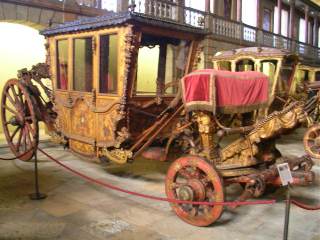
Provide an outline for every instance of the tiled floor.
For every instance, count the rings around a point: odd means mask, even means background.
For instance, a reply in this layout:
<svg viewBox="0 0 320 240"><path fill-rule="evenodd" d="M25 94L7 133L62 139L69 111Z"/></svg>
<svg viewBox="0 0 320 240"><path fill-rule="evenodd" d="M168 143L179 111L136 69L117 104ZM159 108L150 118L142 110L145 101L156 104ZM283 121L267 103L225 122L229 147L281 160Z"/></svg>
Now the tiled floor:
<svg viewBox="0 0 320 240"><path fill-rule="evenodd" d="M281 202L271 205L245 206L232 210L226 209L220 220L210 227L201 228L188 225L175 216L167 203L147 200L109 190L81 179L71 174L49 160L43 155L39 153L40 169L40 183L41 191L48 194L48 198L40 201L30 201L27 195L33 191L33 162L9 161L0 161L0 239L50 239L77 240L110 239L165 240L169 239L198 240L255 240L282 239L285 204ZM162 163L139 159L132 164L122 166L116 165L103 165L87 162L55 145L50 143L42 143L41 147L69 166L100 180L131 190L164 197L164 180L166 171L170 163ZM289 240L320 240L320 211L306 211L292 206L290 219ZM292 195L302 200L312 203L320 203L320 163L314 169L317 176L317 180L314 186L294 188ZM278 146L284 154L303 155L303 148L301 143L302 131L283 138ZM285 192L282 188L262 199L285 199ZM240 189L235 186L226 190L232 198ZM7 148L0 148L0 156L11 156Z"/></svg>

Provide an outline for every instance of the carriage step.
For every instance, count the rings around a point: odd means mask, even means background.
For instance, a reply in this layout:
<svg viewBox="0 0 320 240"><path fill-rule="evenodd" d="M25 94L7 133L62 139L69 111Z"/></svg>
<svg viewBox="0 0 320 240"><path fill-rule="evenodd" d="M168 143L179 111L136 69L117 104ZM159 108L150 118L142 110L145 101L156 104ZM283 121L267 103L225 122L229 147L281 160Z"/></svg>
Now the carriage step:
<svg viewBox="0 0 320 240"><path fill-rule="evenodd" d="M165 148L159 147L150 147L143 151L141 155L145 158L148 159L152 160L165 161L166 159L166 155Z"/></svg>

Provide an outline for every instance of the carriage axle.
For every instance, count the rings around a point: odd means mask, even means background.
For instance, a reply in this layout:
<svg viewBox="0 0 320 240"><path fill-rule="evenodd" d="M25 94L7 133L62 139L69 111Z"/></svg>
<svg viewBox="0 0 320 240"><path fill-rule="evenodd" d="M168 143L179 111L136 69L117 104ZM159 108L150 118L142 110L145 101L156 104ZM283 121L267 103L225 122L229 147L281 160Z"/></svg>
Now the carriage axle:
<svg viewBox="0 0 320 240"><path fill-rule="evenodd" d="M250 198L254 197L258 197L264 194L266 190L267 186L274 186L278 187L282 185L282 183L275 164L266 169L258 173L245 176L241 176L228 179L226 181L227 184L238 183L245 186L242 194L238 199L238 201L244 201ZM289 158L287 157L283 159L289 164L293 179L292 185L302 185L300 186L308 185L314 182L315 176L311 170L313 163L309 156L303 156L299 158L297 157Z"/></svg>

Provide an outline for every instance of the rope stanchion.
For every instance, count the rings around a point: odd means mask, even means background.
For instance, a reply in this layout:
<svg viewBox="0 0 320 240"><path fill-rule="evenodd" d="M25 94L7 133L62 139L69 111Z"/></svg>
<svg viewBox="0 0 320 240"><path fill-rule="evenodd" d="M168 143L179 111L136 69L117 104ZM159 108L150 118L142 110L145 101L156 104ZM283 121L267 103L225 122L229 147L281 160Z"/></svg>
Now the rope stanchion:
<svg viewBox="0 0 320 240"><path fill-rule="evenodd" d="M211 206L217 205L228 206L253 205L272 204L273 204L277 201L275 200L267 200L249 201L243 202L239 201L231 202L199 202L180 200L176 199L172 199L161 197L154 196L127 190L118 187L99 180L95 179L84 174L78 171L73 169L54 158L44 151L39 148L37 149L47 157L61 166L74 174L87 180L98 185L117 191L136 196L148 199L167 202L171 203L180 204L206 205Z"/></svg>
<svg viewBox="0 0 320 240"><path fill-rule="evenodd" d="M38 166L37 149L38 148L35 148L34 157L34 180L35 192L30 194L29 197L32 200L41 200L47 198L47 195L39 191L39 183Z"/></svg>

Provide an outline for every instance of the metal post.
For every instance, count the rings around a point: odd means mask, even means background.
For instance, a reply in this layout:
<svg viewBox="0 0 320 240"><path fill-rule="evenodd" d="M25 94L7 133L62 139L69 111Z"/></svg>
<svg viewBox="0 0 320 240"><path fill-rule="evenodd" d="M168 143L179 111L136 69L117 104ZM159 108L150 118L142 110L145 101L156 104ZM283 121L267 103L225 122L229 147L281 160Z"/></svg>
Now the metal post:
<svg viewBox="0 0 320 240"><path fill-rule="evenodd" d="M39 200L44 199L48 196L46 194L40 193L39 189L38 172L38 163L37 154L37 150L36 148L34 155L34 169L35 185L35 193L30 194L29 197L32 200Z"/></svg>
<svg viewBox="0 0 320 240"><path fill-rule="evenodd" d="M283 240L287 240L288 238L289 219L290 213L291 198L290 195L290 184L289 182L287 186L286 201L285 218L284 225Z"/></svg>

